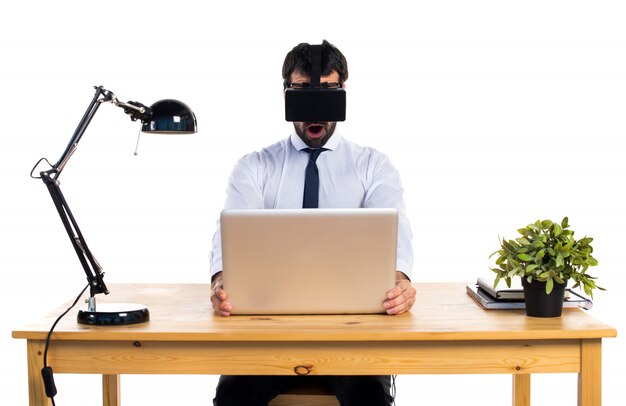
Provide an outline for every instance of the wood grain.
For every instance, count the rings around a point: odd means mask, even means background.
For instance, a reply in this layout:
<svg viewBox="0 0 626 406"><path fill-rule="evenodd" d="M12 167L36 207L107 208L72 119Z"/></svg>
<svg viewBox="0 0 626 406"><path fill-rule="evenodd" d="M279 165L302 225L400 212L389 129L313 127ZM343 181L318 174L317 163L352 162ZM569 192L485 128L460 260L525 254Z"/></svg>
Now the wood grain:
<svg viewBox="0 0 626 406"><path fill-rule="evenodd" d="M601 405L601 382L602 378L601 347L601 339L594 339L592 340L583 340L581 344L581 351L582 357L581 370L578 379L578 406L590 406Z"/></svg>
<svg viewBox="0 0 626 406"><path fill-rule="evenodd" d="M523 311L490 311L479 308L465 292L465 284L414 284L418 291L416 304L411 312L398 316L376 315L265 316L233 316L226 318L214 315L210 305L210 286L201 284L159 285L110 285L111 295L97 297L100 302L135 302L147 305L151 313L151 322L137 325L109 327L95 327L76 324L75 313L69 314L58 326L54 335L54 340L106 340L217 341L356 341L491 340L589 338L614 337L616 330L577 309L565 309L561 318L528 318ZM54 319L67 305L63 305L39 322L13 331L13 338L43 339Z"/></svg>
<svg viewBox="0 0 626 406"><path fill-rule="evenodd" d="M315 385L301 385L277 396L276 398L269 402L268 406L339 406L339 403L335 396L328 393L325 388Z"/></svg>
<svg viewBox="0 0 626 406"><path fill-rule="evenodd" d="M43 367L43 358L44 346L42 341L33 341L29 340L27 343L28 369L29 397L29 406L51 406L52 404L50 399L46 397L44 385L42 379L41 370Z"/></svg>
<svg viewBox="0 0 626 406"><path fill-rule="evenodd" d="M498 373L512 374L580 372L580 344L576 342L563 342L550 340L530 344L516 341L502 342L425 342L409 343L387 342L361 343L330 342L325 343L307 342L248 342L209 342L205 343L187 342L143 342L138 347L136 342L100 342L96 343L69 341L56 342L50 362L55 365L55 371L66 373L135 374L231 374L294 375L298 374L321 375L431 374Z"/></svg>
<svg viewBox="0 0 626 406"><path fill-rule="evenodd" d="M213 314L209 303L209 285L109 285L112 295L99 299L103 302L131 302L147 304L151 312L151 321L140 325L99 327L79 325L73 316L66 317L55 329L48 361L57 373L87 373L103 375L103 405L120 406L120 374L233 374L294 375L449 374L509 374L513 376L513 406L528 406L530 399L530 373L579 373L579 406L601 406L601 338L616 336L616 330L578 309L565 309L561 318L528 318L523 311L490 311L481 309L465 293L465 284L416 284L418 299L412 311L402 315L249 316L220 317ZM41 378L44 339L54 319L66 308L64 304L38 322L13 331L13 338L27 338L30 406L50 406L50 400L46 398Z"/></svg>
<svg viewBox="0 0 626 406"><path fill-rule="evenodd" d="M107 406L121 406L121 399L120 376L118 375L102 375L102 382L103 404Z"/></svg>
<svg viewBox="0 0 626 406"><path fill-rule="evenodd" d="M271 401L267 406L340 406L335 396L329 395L317 395L295 394L281 394Z"/></svg>
<svg viewBox="0 0 626 406"><path fill-rule="evenodd" d="M517 374L513 376L513 390L512 397L513 395L512 404L514 406L530 406L530 394L531 374Z"/></svg>

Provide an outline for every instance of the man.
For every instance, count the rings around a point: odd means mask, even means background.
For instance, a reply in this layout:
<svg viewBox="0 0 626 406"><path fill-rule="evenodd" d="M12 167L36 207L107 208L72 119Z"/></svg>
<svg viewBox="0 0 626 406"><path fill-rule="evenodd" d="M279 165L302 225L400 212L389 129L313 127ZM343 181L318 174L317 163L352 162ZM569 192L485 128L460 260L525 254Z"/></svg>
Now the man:
<svg viewBox="0 0 626 406"><path fill-rule="evenodd" d="M302 208L305 172L312 152L316 151L319 181L318 208L349 208L360 207L397 208L399 215L398 233L397 284L388 294L383 306L388 314L400 314L409 310L415 301L415 291L409 280L413 260L410 226L404 211L403 193L398 172L384 155L373 149L356 145L335 133L337 122L294 122L294 131L289 138L242 158L234 168L228 185L225 209ZM296 377L221 376L213 404L217 406L234 405L266 405L274 397L289 388L314 379L335 394L343 406L390 405L390 376ZM285 88L301 88L310 86L311 61L310 45L302 42L286 55L282 71ZM214 236L211 258L212 292L211 300L215 313L228 317L233 310L228 298L228 286L223 286L220 229ZM322 47L321 85L327 87L343 87L348 77L347 60L336 47L324 40Z"/></svg>

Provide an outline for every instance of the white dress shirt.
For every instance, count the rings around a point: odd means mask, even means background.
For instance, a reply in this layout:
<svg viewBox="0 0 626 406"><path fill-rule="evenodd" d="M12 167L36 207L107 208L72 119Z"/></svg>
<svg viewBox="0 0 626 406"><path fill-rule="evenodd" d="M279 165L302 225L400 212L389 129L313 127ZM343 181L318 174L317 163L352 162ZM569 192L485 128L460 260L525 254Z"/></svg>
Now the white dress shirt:
<svg viewBox="0 0 626 406"><path fill-rule="evenodd" d="M385 155L371 148L357 145L334 133L324 146L328 151L321 152L317 160L319 175L319 208L396 208L399 214L397 259L396 268L410 278L413 260L413 253L411 243L412 234L409 222L406 216L403 198L403 190L398 172ZM301 150L308 147L294 132L290 137L260 151L246 155L235 165L228 184L225 209L285 209L302 208L305 171L309 158L309 153ZM222 270L221 235L218 221L217 230L214 236L211 257L211 277Z"/></svg>

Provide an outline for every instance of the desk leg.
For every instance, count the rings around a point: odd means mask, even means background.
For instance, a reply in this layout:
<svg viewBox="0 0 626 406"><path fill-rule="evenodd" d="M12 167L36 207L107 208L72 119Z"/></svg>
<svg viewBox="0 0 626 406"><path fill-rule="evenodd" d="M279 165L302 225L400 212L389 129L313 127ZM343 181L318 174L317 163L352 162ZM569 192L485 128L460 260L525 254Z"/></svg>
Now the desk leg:
<svg viewBox="0 0 626 406"><path fill-rule="evenodd" d="M39 340L27 340L27 351L28 373L29 401L29 406L51 406L51 400L47 398L41 374L41 370L43 367L43 358L44 342Z"/></svg>
<svg viewBox="0 0 626 406"><path fill-rule="evenodd" d="M601 406L601 339L587 339L581 341L581 369L578 378L578 406Z"/></svg>
<svg viewBox="0 0 626 406"><path fill-rule="evenodd" d="M120 385L120 375L102 375L103 406L121 406Z"/></svg>
<svg viewBox="0 0 626 406"><path fill-rule="evenodd" d="M512 406L530 406L530 392L531 374L512 374L513 380L513 393Z"/></svg>

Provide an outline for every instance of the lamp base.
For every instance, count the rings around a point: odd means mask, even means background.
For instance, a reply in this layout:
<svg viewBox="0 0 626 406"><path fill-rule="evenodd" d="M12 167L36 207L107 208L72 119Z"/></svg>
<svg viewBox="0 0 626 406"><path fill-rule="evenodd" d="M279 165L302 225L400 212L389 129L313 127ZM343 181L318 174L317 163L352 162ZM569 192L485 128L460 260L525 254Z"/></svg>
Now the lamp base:
<svg viewBox="0 0 626 406"><path fill-rule="evenodd" d="M97 305L96 311L83 310L79 310L77 318L78 323L92 325L128 325L146 322L150 319L149 311L144 305L132 303L105 303Z"/></svg>

